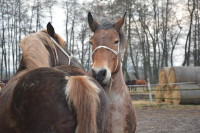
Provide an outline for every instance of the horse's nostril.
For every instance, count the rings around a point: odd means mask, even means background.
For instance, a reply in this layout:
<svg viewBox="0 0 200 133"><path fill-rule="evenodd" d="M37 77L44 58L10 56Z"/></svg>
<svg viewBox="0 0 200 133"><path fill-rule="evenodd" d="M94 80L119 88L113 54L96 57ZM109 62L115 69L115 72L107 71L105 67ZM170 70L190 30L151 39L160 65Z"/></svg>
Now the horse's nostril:
<svg viewBox="0 0 200 133"><path fill-rule="evenodd" d="M103 69L102 74L105 79L107 71L105 70L104 71Z"/></svg>
<svg viewBox="0 0 200 133"><path fill-rule="evenodd" d="M96 80L96 73L92 68L92 75Z"/></svg>

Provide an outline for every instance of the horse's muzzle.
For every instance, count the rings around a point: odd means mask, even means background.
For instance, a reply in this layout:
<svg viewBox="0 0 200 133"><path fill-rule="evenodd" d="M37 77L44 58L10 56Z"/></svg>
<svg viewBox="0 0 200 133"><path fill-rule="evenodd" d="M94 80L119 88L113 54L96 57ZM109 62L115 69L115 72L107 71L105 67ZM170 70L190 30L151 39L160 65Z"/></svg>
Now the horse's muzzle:
<svg viewBox="0 0 200 133"><path fill-rule="evenodd" d="M104 79L105 80L107 74L107 70L106 69L102 69L98 71L97 71L93 69L92 70L92 75L102 86L103 84Z"/></svg>

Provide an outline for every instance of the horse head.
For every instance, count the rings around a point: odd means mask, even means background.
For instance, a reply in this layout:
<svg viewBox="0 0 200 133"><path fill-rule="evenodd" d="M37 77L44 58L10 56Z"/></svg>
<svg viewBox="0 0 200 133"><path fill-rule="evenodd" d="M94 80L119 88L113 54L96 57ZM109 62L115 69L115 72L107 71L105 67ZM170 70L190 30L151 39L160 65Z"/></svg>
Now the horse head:
<svg viewBox="0 0 200 133"><path fill-rule="evenodd" d="M73 56L66 48L66 42L56 33L55 32L54 27L50 24L52 23L48 23L47 26L47 30L42 30L42 31L27 35L19 44L22 49L22 59L18 68L17 73L22 70L26 70L25 69L29 70L40 67L52 67L64 65L72 65L80 68L84 68L83 67Z"/></svg>
<svg viewBox="0 0 200 133"><path fill-rule="evenodd" d="M109 22L104 22L104 23L100 25L96 20L94 20L90 12L88 14L88 20L89 26L91 30L94 34L93 35L90 39L90 43L92 46L92 58L93 62L92 69L92 74L95 79L102 85L107 85L111 79L111 75L117 72L120 68L120 61L121 59L120 48L124 46L125 38L121 28L124 22L124 20L126 12L123 17L115 23L113 24Z"/></svg>

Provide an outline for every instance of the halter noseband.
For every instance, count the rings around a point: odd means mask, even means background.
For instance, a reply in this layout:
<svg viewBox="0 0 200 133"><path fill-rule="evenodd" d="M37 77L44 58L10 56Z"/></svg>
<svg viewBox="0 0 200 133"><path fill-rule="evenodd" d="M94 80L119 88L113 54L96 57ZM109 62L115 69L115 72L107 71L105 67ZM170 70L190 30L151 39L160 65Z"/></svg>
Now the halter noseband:
<svg viewBox="0 0 200 133"><path fill-rule="evenodd" d="M72 58L73 58L73 54L69 55L56 41L50 36L49 36L51 40L63 53L68 57L69 61L68 60L68 64L69 66ZM58 61L58 56L56 52L57 59Z"/></svg>
<svg viewBox="0 0 200 133"><path fill-rule="evenodd" d="M116 51L106 46L100 46L96 47L92 53L92 58L93 56L93 54L98 50L96 49L104 48L109 50L115 54L117 58L117 61L116 66L114 70L114 73L117 69L118 65L118 60L119 48L119 44L118 47L118 51Z"/></svg>

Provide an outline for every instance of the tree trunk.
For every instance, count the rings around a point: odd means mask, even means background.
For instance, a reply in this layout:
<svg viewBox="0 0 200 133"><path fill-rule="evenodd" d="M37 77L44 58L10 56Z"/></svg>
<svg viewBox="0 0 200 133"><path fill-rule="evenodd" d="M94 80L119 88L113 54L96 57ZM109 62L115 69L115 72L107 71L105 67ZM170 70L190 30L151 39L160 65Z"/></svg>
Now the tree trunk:
<svg viewBox="0 0 200 133"><path fill-rule="evenodd" d="M192 10L190 10L189 5L190 0L188 0L188 10L190 14L190 20L189 31L188 32L186 41L185 46L185 58L183 64L183 66L187 65L188 67L190 64L190 54L191 40L191 35L192 27L193 23L192 25L193 21L193 15L195 8L195 0L192 0L193 2Z"/></svg>

